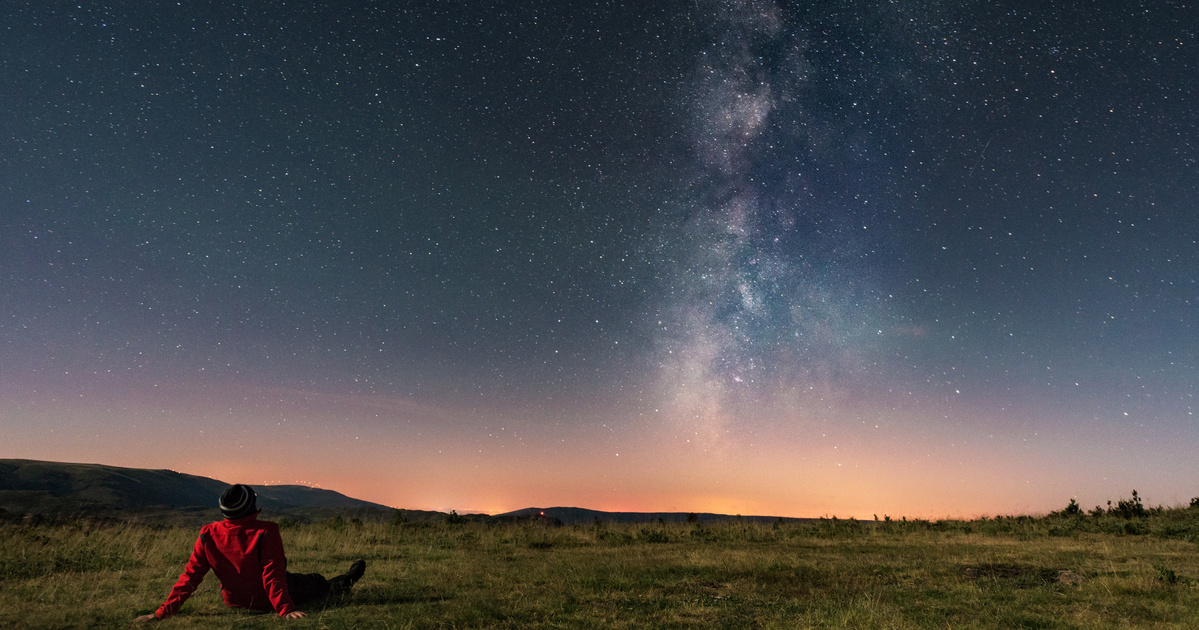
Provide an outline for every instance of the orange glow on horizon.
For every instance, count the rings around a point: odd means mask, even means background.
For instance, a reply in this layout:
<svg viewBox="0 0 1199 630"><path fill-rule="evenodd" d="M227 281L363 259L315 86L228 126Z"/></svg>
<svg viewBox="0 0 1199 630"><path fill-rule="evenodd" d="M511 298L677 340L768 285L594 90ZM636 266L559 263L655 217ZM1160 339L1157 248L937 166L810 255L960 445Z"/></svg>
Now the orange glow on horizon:
<svg viewBox="0 0 1199 630"><path fill-rule="evenodd" d="M792 517L968 518L980 515L1042 513L1062 507L1073 497L1084 507L1124 496L1135 487L1150 504L1189 501L1157 489L1181 484L1174 479L1129 476L1129 463L1146 456L1126 451L1130 439L1065 458L1060 453L1078 453L1072 436L975 417L970 422L994 427L992 437L977 437L975 429L946 423L942 416L877 411L878 421L853 431L809 417L777 419L753 432L712 433L697 441L677 424L610 419L545 428L473 413L371 399L359 405L354 398L273 390L253 397L240 390L224 396L209 391L176 397L169 392L102 413L61 403L23 412L24 431L5 430L1 456L173 470L234 482L299 483L398 508L497 514L530 507L576 507L615 512L693 512ZM81 428L96 424L107 428L88 440L78 440ZM1186 441L1180 439L1175 456L1183 459Z"/></svg>

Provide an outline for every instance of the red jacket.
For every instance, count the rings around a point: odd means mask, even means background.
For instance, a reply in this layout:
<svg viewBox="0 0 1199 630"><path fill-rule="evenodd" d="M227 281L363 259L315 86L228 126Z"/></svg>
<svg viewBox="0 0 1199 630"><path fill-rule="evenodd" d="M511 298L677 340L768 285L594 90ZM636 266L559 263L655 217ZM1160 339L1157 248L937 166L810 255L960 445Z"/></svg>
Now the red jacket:
<svg viewBox="0 0 1199 630"><path fill-rule="evenodd" d="M186 566L166 601L157 609L155 616L162 619L174 614L199 585L210 568L220 580L223 599L228 606L264 610L276 610L281 617L295 610L287 589L285 556L278 526L272 522L258 520L256 514L242 518L211 523L202 529Z"/></svg>

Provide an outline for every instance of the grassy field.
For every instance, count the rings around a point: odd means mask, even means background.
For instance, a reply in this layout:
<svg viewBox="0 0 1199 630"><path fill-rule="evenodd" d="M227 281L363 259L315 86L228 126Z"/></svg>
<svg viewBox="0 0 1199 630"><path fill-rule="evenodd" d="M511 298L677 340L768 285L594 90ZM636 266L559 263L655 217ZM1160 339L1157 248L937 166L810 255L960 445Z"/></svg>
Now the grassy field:
<svg viewBox="0 0 1199 630"><path fill-rule="evenodd" d="M808 524L675 524L552 526L536 523L493 525L474 523L329 523L283 527L291 570L336 575L358 557L368 560L368 573L348 599L307 607L308 619L294 620L224 608L212 575L178 615L151 628L385 628L1050 628L1199 627L1199 508L1179 508L1130 517L1074 515L939 522L858 522L829 520ZM0 628L68 628L129 627L135 615L153 611L165 597L185 562L197 530L85 522L53 525L0 524Z"/></svg>

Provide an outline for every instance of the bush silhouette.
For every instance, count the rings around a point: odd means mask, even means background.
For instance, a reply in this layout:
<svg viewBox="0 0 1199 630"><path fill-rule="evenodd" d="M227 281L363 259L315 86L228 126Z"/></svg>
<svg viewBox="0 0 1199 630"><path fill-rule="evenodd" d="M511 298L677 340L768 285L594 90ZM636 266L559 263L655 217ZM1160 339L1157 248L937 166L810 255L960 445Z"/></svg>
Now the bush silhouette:
<svg viewBox="0 0 1199 630"><path fill-rule="evenodd" d="M1136 490L1133 489L1131 499L1127 500L1123 499L1119 499L1115 508L1109 508L1108 513L1126 519L1139 518L1143 518L1148 515Z"/></svg>
<svg viewBox="0 0 1199 630"><path fill-rule="evenodd" d="M1059 511L1051 512L1050 516L1067 517L1080 517L1084 515L1082 508L1080 507L1075 499L1071 498L1067 506Z"/></svg>

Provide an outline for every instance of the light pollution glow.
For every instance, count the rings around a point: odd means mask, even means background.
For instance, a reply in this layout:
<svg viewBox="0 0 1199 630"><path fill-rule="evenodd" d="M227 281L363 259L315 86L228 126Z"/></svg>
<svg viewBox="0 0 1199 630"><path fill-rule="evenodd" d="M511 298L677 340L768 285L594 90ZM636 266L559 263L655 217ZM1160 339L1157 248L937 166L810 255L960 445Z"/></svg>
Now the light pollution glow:
<svg viewBox="0 0 1199 630"><path fill-rule="evenodd" d="M165 384L112 404L101 414L86 395L65 395L47 402L17 403L19 392L6 391L4 415L30 429L6 432L5 451L27 458L170 469L234 482L311 484L398 508L497 513L528 507L579 506L608 511L686 511L804 517L823 515L863 518L886 515L931 518L1042 512L1075 495L1084 506L1127 494L1130 482L1147 501L1173 505L1189 499L1166 490L1184 483L1186 472L1175 478L1138 474L1137 462L1157 447L1135 448L1134 432L1106 427L1117 443L1081 443L1070 435L1049 430L1036 417L983 417L966 409L932 417L921 411L830 403L820 413L754 424L751 418L719 435L687 435L672 424L645 422L643 418L600 418L558 425L530 416L497 421L484 412L440 409L377 396L344 396L272 388L170 386ZM976 424L996 428L991 434L979 434ZM81 439L90 427L106 427Z"/></svg>

